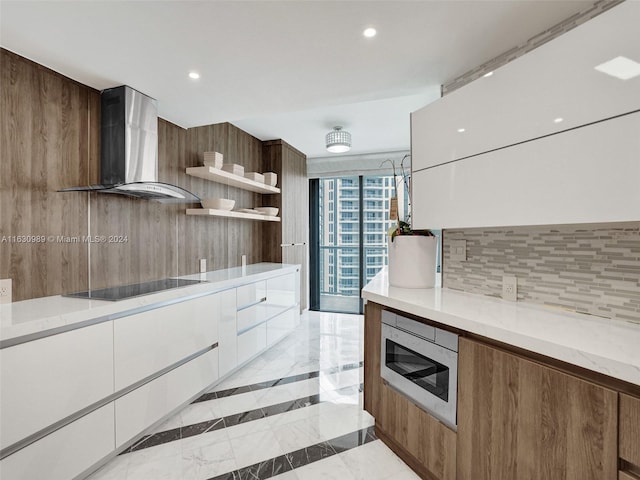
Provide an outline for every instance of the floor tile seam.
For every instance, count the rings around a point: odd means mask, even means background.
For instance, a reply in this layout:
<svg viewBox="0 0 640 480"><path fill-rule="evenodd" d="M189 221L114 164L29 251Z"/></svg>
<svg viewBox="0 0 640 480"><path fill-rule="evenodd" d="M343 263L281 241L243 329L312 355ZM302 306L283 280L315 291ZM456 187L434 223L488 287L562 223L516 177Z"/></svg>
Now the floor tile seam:
<svg viewBox="0 0 640 480"><path fill-rule="evenodd" d="M365 427L365 428L353 431L343 435L296 450L244 467L238 468L237 470L218 475L207 480L225 480L251 478L247 476L252 469L258 469L259 473L260 466L272 462L283 457L287 459L292 471L302 467L340 454L371 442L377 440L375 436L374 427ZM294 466L291 459L296 454L317 447L326 445L329 449L329 452L334 452L329 455ZM336 443L341 439L354 434L364 434L364 440L356 445L353 445L347 448L341 449L339 453L330 442ZM258 480L264 480L274 475L257 475L252 477ZM290 470L281 472L277 472L276 475Z"/></svg>
<svg viewBox="0 0 640 480"><path fill-rule="evenodd" d="M222 422L222 426L215 429L225 428L230 428L234 426L265 418L283 415L288 412L297 410L324 403L331 403L330 400L321 401L320 397L323 392L296 398L282 402L224 416L162 431L144 437L138 442L120 454L130 453L181 440L213 431L212 428L217 426ZM279 406L285 406L292 403L299 405L295 408L271 414L266 413L264 409L272 409ZM260 417L231 423L239 415L246 415L247 417L259 413ZM144 446L142 445L154 437L158 438L165 437L169 437L163 441ZM192 433L188 435L184 435L186 429L194 429L202 425L202 431ZM336 391L346 388L351 388L358 386L360 390L363 384L360 383L338 388L332 391ZM169 432L175 433L169 436Z"/></svg>

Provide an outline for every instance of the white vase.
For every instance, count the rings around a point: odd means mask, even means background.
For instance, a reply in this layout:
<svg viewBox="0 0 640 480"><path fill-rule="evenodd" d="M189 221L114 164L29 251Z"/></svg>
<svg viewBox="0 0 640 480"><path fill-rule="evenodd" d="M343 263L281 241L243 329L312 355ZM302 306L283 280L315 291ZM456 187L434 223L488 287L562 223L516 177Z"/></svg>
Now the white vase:
<svg viewBox="0 0 640 480"><path fill-rule="evenodd" d="M407 235L398 235L391 241L390 236L388 243L388 255L389 259L388 276L390 286L404 288L433 288L435 284L436 272L437 237L433 236Z"/></svg>

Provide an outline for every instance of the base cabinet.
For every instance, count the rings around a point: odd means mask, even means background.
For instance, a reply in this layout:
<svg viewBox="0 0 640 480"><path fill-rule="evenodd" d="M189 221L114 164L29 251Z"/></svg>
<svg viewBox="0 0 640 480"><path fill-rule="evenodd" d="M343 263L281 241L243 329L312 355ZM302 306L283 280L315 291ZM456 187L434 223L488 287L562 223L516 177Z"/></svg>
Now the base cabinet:
<svg viewBox="0 0 640 480"><path fill-rule="evenodd" d="M7 457L0 462L0 479L5 480L30 480L34 479L61 480L69 480L77 476L108 455L114 450L114 404L110 403L94 411Z"/></svg>
<svg viewBox="0 0 640 480"><path fill-rule="evenodd" d="M459 389L457 447L458 461L457 480L531 479L542 480L613 480L618 476L617 433L618 394L614 391L563 373L510 353L461 337L459 344Z"/></svg>
<svg viewBox="0 0 640 480"><path fill-rule="evenodd" d="M376 418L376 431L383 441L403 459L407 464L424 478L431 480L456 480L456 433L426 412L418 407L411 401L388 386L380 376L381 315L382 309L379 305L367 302L365 315L364 396L364 408Z"/></svg>
<svg viewBox="0 0 640 480"><path fill-rule="evenodd" d="M203 390L218 379L218 352L216 348L209 352L136 389L115 401L116 429L116 448L121 446L141 432L161 419L186 402L195 394Z"/></svg>

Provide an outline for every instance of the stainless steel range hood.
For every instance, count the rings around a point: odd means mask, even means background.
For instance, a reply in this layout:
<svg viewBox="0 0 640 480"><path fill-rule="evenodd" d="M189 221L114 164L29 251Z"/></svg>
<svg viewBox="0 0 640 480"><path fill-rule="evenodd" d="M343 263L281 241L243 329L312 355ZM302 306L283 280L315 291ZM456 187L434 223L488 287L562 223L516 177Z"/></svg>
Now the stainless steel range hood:
<svg viewBox="0 0 640 480"><path fill-rule="evenodd" d="M185 189L169 184L158 182L158 132L157 101L127 86L121 86L105 90L101 94L101 158L100 162L101 184L88 186L66 188L59 191L87 191L118 194L170 203L195 203L201 201L198 197Z"/></svg>

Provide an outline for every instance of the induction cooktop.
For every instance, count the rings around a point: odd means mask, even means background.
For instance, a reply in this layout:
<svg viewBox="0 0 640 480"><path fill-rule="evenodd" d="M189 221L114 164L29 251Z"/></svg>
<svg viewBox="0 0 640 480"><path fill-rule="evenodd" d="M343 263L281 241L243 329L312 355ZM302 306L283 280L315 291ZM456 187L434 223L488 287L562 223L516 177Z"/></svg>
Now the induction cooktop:
<svg viewBox="0 0 640 480"><path fill-rule="evenodd" d="M199 280L192 280L173 278L167 278L163 279L140 283L79 292L66 294L62 296L71 297L100 300L115 301L149 294L170 289L177 288L199 283L203 283Z"/></svg>

